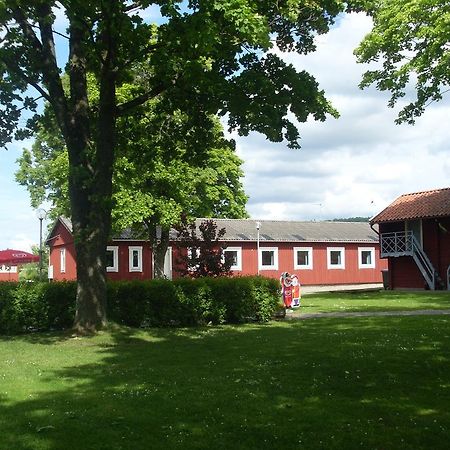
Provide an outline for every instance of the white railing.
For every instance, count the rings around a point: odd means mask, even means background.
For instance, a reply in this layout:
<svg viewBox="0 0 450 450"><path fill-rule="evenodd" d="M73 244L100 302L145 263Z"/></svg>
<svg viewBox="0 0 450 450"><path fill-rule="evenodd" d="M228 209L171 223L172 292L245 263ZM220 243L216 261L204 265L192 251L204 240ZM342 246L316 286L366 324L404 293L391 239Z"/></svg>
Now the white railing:
<svg viewBox="0 0 450 450"><path fill-rule="evenodd" d="M381 236L381 257L385 257L392 256L396 257L401 256L412 256L413 252L413 236L412 232L392 232L388 233L383 233Z"/></svg>
<svg viewBox="0 0 450 450"><path fill-rule="evenodd" d="M404 232L399 232L383 233L381 236L381 257L389 257L412 256L416 264L427 283L430 289L434 290L436 287L436 271L428 257L419 244L412 231L408 231Z"/></svg>

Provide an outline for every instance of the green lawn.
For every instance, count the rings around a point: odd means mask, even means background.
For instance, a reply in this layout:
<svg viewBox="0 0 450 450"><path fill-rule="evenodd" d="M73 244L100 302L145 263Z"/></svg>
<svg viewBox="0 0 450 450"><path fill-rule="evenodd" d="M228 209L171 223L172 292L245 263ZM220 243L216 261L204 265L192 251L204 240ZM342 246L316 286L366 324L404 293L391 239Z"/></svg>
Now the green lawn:
<svg viewBox="0 0 450 450"><path fill-rule="evenodd" d="M272 323L268 325L227 326L196 329L143 331L120 328L88 338L75 338L62 334L39 334L0 339L0 448L9 450L34 449L167 449L448 449L450 421L450 316L427 317L332 318Z"/></svg>
<svg viewBox="0 0 450 450"><path fill-rule="evenodd" d="M300 312L308 313L319 312L374 311L414 310L425 309L450 309L450 291L432 291L410 292L388 291L380 290L382 291L369 291L363 292L359 291L347 292L320 293L304 295L301 302Z"/></svg>

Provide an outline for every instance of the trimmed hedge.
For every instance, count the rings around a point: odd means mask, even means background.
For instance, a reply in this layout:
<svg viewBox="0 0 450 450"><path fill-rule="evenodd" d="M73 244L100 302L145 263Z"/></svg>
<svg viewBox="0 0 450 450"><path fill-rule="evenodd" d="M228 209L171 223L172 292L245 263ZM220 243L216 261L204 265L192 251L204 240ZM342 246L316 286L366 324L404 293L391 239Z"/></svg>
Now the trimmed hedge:
<svg viewBox="0 0 450 450"><path fill-rule="evenodd" d="M165 280L108 282L108 319L117 323L134 327L185 326L230 323L242 323L252 321L264 322L272 319L280 304L278 281L259 277L244 277L224 278L177 279L173 281ZM10 334L40 330L55 330L70 328L73 322L75 308L76 282L30 283L8 283L0 283L0 334Z"/></svg>

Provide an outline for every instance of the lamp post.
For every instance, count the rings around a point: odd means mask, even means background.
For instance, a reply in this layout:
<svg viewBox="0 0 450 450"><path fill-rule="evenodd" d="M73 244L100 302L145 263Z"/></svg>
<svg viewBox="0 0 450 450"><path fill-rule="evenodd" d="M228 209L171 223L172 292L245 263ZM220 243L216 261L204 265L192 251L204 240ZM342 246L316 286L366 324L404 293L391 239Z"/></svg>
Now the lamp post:
<svg viewBox="0 0 450 450"><path fill-rule="evenodd" d="M37 211L37 216L39 220L40 224L40 231L39 252L39 280L42 281L42 268L43 270L42 263L42 256L43 252L42 247L42 233L43 221L47 214L47 211L40 207Z"/></svg>
<svg viewBox="0 0 450 450"><path fill-rule="evenodd" d="M259 221L256 222L257 238L257 275L259 275L259 250L260 232L261 222Z"/></svg>

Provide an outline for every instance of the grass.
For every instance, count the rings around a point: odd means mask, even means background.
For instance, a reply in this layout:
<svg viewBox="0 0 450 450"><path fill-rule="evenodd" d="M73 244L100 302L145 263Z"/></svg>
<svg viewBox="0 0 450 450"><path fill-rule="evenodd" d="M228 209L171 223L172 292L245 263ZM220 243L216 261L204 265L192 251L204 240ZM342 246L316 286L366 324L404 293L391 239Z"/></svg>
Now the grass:
<svg viewBox="0 0 450 450"><path fill-rule="evenodd" d="M0 339L0 449L97 449L360 449L447 449L450 424L450 316L324 319L262 325L228 326L199 329L141 330L116 328L92 337L74 338L67 334L37 334Z"/></svg>
<svg viewBox="0 0 450 450"><path fill-rule="evenodd" d="M450 309L450 291L435 291L407 292L393 291L355 291L351 292L334 292L311 294L302 297L300 312L310 313L321 312L379 311L417 310L424 309Z"/></svg>

